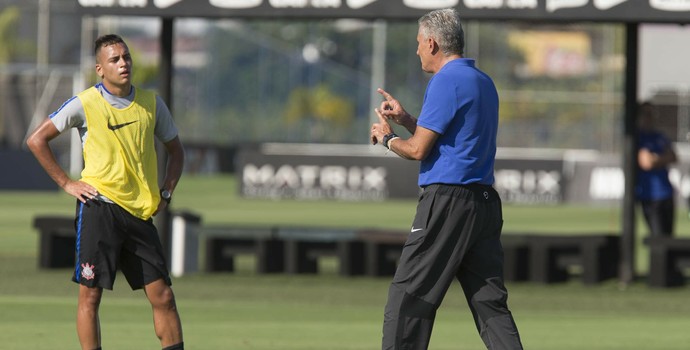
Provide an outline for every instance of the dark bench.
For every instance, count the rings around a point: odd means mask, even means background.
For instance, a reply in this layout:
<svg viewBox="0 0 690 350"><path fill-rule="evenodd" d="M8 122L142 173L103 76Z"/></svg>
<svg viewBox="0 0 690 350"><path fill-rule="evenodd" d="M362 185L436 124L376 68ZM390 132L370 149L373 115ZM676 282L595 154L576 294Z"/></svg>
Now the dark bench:
<svg viewBox="0 0 690 350"><path fill-rule="evenodd" d="M529 248L527 236L516 234L502 234L501 241L503 247L504 259L504 280L510 282L519 282L529 280Z"/></svg>
<svg viewBox="0 0 690 350"><path fill-rule="evenodd" d="M620 249L619 245L620 237L616 235L602 234L585 234L581 235L524 235L529 251L529 275L531 280L536 282L547 283L561 282L567 280L570 274L568 268L576 266L582 269L582 282L588 285L597 283L617 276L619 263Z"/></svg>
<svg viewBox="0 0 690 350"><path fill-rule="evenodd" d="M390 276L394 275L404 244L407 240L408 234L402 231L372 230L360 230L357 235L357 239L363 242L365 251L364 262L365 260L365 274L369 276Z"/></svg>
<svg viewBox="0 0 690 350"><path fill-rule="evenodd" d="M38 229L40 235L39 240L39 257L38 264L40 268L59 268L74 267L75 263L76 237L74 217L58 216L38 216L34 218L33 227Z"/></svg>
<svg viewBox="0 0 690 350"><path fill-rule="evenodd" d="M650 262L648 276L648 285L655 287L671 287L684 285L687 282L682 270L690 268L690 238L658 237L647 237L643 242L649 246L650 254Z"/></svg>
<svg viewBox="0 0 690 350"><path fill-rule="evenodd" d="M293 274L318 272L318 260L322 257L336 257L338 261L339 273L343 275L364 275L364 244L355 240L355 231L346 229L294 228L275 228L220 226L206 226L200 230L206 241L206 271L234 271L234 257L241 254L250 254L255 256L257 260L257 273L283 272Z"/></svg>
<svg viewBox="0 0 690 350"><path fill-rule="evenodd" d="M394 274L405 242L408 236L404 231L365 229L292 228L212 227L200 228L201 233L206 239L206 271L234 271L234 256L241 254L252 254L257 257L257 273L282 272L294 274L303 273L318 273L318 260L324 256L337 257L340 275L352 276L364 274L370 276L389 276ZM619 263L619 236L606 234L556 235L505 233L501 238L504 251L504 277L506 281L531 281L543 283L565 282L571 275L581 275L584 284L594 284L617 276Z"/></svg>
<svg viewBox="0 0 690 350"><path fill-rule="evenodd" d="M243 254L250 254L256 256L256 269L258 273L271 273L284 272L284 243L275 238L277 229L273 228L221 226L205 226L200 229L200 235L206 239L206 248L205 267L208 272L225 271L231 272L235 270L235 256Z"/></svg>
<svg viewBox="0 0 690 350"><path fill-rule="evenodd" d="M318 273L318 259L327 256L337 257L339 273L347 276L360 275L364 273L364 265L362 261L363 251L363 244L355 239L356 235L355 231L347 229L290 228L284 228L277 231L276 238L284 242L285 246L284 264L286 273Z"/></svg>
<svg viewBox="0 0 690 350"><path fill-rule="evenodd" d="M574 265L581 267L583 283L592 284L617 276L619 253L619 237L607 234L593 235L544 235L522 234L503 234L501 239L504 252L504 280L509 281L524 281L529 280L546 283L565 281L569 277L568 268ZM365 244L366 274L370 276L386 276L395 274L397 263L408 235L403 231L361 230L356 237Z"/></svg>
<svg viewBox="0 0 690 350"><path fill-rule="evenodd" d="M574 265L581 267L583 283L592 284L618 276L619 237L611 235L548 235L504 234L501 239L504 252L504 280L509 281L524 281L529 280L546 283L565 281L569 277L568 268ZM401 231L363 230L358 233L358 239L364 242L366 255L366 274L370 276L385 276L394 274L407 234Z"/></svg>

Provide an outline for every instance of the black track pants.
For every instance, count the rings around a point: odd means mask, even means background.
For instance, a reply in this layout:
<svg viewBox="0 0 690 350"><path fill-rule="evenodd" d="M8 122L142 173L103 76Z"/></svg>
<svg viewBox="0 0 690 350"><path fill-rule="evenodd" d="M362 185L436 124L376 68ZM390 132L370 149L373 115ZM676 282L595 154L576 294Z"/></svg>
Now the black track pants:
<svg viewBox="0 0 690 350"><path fill-rule="evenodd" d="M432 185L426 187L420 198L410 235L404 247L397 270L389 290L388 301L385 309L382 348L386 350L419 350L428 348L436 311L453 280L457 279L461 284L481 337L489 350L522 349L519 333L507 305L507 291L503 283L503 254L500 238L502 223L502 211L500 198L492 187L481 185L453 186L446 185Z"/></svg>

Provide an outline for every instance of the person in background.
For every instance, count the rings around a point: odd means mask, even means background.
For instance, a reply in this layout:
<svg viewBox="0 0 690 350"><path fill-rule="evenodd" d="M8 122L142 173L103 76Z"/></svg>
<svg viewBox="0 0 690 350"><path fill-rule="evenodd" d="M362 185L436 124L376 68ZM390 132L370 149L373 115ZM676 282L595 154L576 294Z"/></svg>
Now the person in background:
<svg viewBox="0 0 690 350"><path fill-rule="evenodd" d="M409 235L390 287L384 317L382 349L428 349L436 312L453 280L460 282L481 338L488 349L522 349L519 332L507 304L508 294L503 277L503 252L500 239L503 224L501 199L493 187L498 119L498 95L492 79L476 67L473 59L463 58L464 34L458 13L453 8L430 12L419 19L417 54L420 58L422 71L434 74L428 84L419 118L412 117L394 97L384 90L378 89L385 99L376 111L380 122L372 124L370 135L372 143L382 145L403 158L421 161L418 185L423 188ZM390 120L405 127L412 135L406 139L398 136L391 130Z"/></svg>
<svg viewBox="0 0 690 350"><path fill-rule="evenodd" d="M674 198L674 190L669 178L669 166L677 161L677 157L670 140L654 127L658 116L656 108L650 101L639 104L638 111L638 136L637 155L638 167L635 191L636 199L640 204L647 225L652 236L673 236L675 207Z"/></svg>
<svg viewBox="0 0 690 350"><path fill-rule="evenodd" d="M155 332L165 350L180 350L184 349L181 322L178 313L163 249L151 217L165 208L169 204L183 169L184 151L169 110L161 98L151 91L136 88L131 84L132 58L127 45L120 36L109 34L95 40L95 70L102 81L70 99L40 125L27 140L28 146L44 169L63 190L76 198L76 261L73 281L79 284L77 312L77 334L83 350L101 349L99 310L104 288L112 290L118 267L122 271L132 289L143 289L152 307ZM62 170L53 155L49 142L69 128L78 128L82 141L85 166L79 180L73 180ZM163 143L168 154L168 160L163 181L159 187L155 137Z"/></svg>

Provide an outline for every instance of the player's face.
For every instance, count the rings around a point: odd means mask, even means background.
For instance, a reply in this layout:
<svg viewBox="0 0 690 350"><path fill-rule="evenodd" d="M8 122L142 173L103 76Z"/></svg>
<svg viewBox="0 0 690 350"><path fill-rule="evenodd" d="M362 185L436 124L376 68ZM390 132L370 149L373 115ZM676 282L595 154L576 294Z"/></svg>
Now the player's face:
<svg viewBox="0 0 690 350"><path fill-rule="evenodd" d="M102 47L100 50L97 59L96 69L97 73L101 78L106 87L113 93L118 93L114 90L121 90L120 93L129 94L131 81L132 58L127 46L123 42Z"/></svg>
<svg viewBox="0 0 690 350"><path fill-rule="evenodd" d="M637 122L638 124L638 128L642 130L649 130L653 129L655 114L655 110L650 106L641 106L638 114L638 118Z"/></svg>

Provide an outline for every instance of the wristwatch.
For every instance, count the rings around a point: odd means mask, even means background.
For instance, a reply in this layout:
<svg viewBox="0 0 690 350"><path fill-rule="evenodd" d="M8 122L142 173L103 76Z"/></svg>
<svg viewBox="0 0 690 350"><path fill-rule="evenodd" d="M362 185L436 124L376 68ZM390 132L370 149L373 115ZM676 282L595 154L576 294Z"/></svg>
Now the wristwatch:
<svg viewBox="0 0 690 350"><path fill-rule="evenodd" d="M172 196L171 192L165 189L161 189L160 192L161 199L165 201L169 204L170 204Z"/></svg>
<svg viewBox="0 0 690 350"><path fill-rule="evenodd" d="M398 135L394 133L390 133L385 135L384 135L383 139L382 144L384 147L389 148L388 142L392 139L398 137Z"/></svg>

